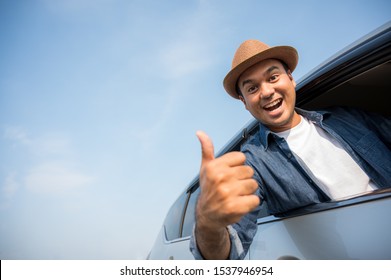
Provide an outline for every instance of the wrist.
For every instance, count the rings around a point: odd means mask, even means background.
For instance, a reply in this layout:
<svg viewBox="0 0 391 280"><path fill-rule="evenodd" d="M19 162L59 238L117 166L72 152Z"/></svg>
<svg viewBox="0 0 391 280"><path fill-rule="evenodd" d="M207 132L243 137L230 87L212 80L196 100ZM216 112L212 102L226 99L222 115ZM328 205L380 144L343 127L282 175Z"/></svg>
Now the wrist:
<svg viewBox="0 0 391 280"><path fill-rule="evenodd" d="M213 227L205 226L196 222L195 227L195 238L197 246L201 255L205 259L227 259L229 258L231 243L230 241L228 228L224 227Z"/></svg>

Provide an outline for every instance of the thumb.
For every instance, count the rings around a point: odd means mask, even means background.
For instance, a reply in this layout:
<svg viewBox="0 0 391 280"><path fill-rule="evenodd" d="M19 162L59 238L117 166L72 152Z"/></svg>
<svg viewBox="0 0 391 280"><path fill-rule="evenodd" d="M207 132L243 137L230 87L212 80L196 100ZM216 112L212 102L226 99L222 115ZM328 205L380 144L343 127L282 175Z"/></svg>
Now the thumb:
<svg viewBox="0 0 391 280"><path fill-rule="evenodd" d="M201 166L214 159L214 148L212 140L211 140L207 134L201 131L197 131L196 134L199 140L201 145L202 157Z"/></svg>

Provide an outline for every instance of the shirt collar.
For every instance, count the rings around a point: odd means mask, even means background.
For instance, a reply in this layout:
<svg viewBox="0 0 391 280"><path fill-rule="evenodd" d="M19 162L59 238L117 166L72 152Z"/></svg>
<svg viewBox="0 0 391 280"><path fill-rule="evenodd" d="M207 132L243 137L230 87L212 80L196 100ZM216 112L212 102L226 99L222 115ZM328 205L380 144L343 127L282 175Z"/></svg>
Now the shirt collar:
<svg viewBox="0 0 391 280"><path fill-rule="evenodd" d="M308 111L303 109L297 108L295 108L296 112L302 116L318 125L322 126L322 122L324 117L327 112L325 111ZM270 134L273 134L272 133L269 128L268 128L264 125L261 123L259 123L260 128L259 131L260 141L264 148L264 150L267 150L269 142Z"/></svg>

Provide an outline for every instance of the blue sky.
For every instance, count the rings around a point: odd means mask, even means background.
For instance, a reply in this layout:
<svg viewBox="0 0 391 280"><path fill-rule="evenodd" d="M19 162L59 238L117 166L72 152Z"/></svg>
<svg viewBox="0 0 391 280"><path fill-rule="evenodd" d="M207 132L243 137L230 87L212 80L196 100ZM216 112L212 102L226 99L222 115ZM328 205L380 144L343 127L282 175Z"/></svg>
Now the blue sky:
<svg viewBox="0 0 391 280"><path fill-rule="evenodd" d="M214 141L217 152L252 118L240 102L230 98L223 90L222 80L229 69L232 57L239 44L246 39L258 39L270 45L291 45L297 48L300 56L299 65L293 74L296 80L346 46L391 19L391 2L386 0L358 1L307 1L217 0L213 1L91 0L37 0L27 1L0 0L0 259L145 259L152 245L171 204L198 172L200 161L200 147L194 132L200 129L206 131Z"/></svg>

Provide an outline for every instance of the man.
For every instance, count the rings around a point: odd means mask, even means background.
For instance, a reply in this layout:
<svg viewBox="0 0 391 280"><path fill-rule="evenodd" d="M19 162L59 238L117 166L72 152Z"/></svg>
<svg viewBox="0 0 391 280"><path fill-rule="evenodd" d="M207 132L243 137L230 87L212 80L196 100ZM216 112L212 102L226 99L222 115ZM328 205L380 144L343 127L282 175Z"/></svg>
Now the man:
<svg viewBox="0 0 391 280"><path fill-rule="evenodd" d="M296 83L291 74L298 62L297 50L287 46L270 47L263 43L255 40L244 41L235 53L231 70L224 79L224 89L233 97L242 101L245 107L260 123L260 131L245 142L241 152L227 153L219 158L215 158L211 139L203 132L196 132L202 147L202 159L200 173L200 186L201 190L196 209L196 223L190 244L190 248L196 259L244 259L257 229L256 220L260 203L267 202L270 214L276 214L315 203L346 198L377 189L391 187L391 120L356 110L340 108L319 112L309 112L295 108L296 94L295 89Z"/></svg>

